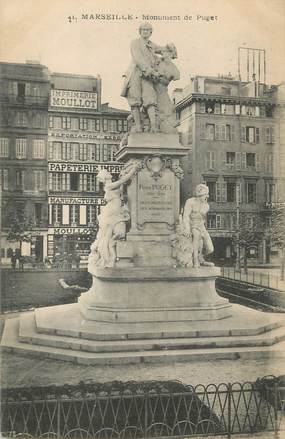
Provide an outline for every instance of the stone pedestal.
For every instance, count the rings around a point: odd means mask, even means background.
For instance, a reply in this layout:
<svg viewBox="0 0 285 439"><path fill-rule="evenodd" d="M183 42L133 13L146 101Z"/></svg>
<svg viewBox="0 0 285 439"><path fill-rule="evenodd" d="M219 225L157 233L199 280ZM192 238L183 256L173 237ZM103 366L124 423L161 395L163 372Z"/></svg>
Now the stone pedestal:
<svg viewBox="0 0 285 439"><path fill-rule="evenodd" d="M97 269L93 281L93 285L90 291L83 293L79 299L80 310L85 319L90 320L119 323L169 322L222 319L231 316L231 306L227 300L217 295L215 288L215 279L219 274L219 269L215 267L196 269L183 269L151 267L149 268L134 268L130 270L126 268L119 269L115 268Z"/></svg>

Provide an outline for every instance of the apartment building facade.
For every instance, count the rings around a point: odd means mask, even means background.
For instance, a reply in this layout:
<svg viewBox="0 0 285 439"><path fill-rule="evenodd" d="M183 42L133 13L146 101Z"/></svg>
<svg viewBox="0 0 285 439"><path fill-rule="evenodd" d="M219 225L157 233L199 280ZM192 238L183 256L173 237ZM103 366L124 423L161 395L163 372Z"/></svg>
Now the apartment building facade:
<svg viewBox="0 0 285 439"><path fill-rule="evenodd" d="M47 203L47 130L49 83L48 68L36 62L28 61L24 64L0 62L0 149L1 207L2 232L1 237L1 261L5 263L10 261L12 251L20 246L22 255L31 255L42 261L47 248L48 214ZM7 240L11 226L12 221L17 223L21 227L27 230L28 240L21 243Z"/></svg>
<svg viewBox="0 0 285 439"><path fill-rule="evenodd" d="M207 220L207 226L215 245L214 259L221 263L233 260L236 250L233 240L233 234L242 216L249 229L261 221L265 225L270 223L271 209L284 198L284 159L281 159L280 127L283 123L280 108L282 87L269 87L256 81L242 82L231 77L212 77L199 76L191 78L189 85L182 90L177 90L174 95L182 144L190 146L189 154L184 160L185 177L182 184L183 201L193 194L196 184L203 182L208 185L210 210ZM268 262L277 251L265 240L249 249L248 256L253 261Z"/></svg>
<svg viewBox="0 0 285 439"><path fill-rule="evenodd" d="M98 227L98 217L101 207L104 203L102 188L98 181L97 176L100 169L107 169L116 179L121 169L121 165L116 162L115 155L123 134L127 129L127 111L113 108L101 103L101 81L100 77L54 73L51 76L51 88L49 106L48 150L48 200L49 220L47 257L52 258L61 257L68 254L70 258L76 256L86 260L90 251L90 245L96 235Z"/></svg>

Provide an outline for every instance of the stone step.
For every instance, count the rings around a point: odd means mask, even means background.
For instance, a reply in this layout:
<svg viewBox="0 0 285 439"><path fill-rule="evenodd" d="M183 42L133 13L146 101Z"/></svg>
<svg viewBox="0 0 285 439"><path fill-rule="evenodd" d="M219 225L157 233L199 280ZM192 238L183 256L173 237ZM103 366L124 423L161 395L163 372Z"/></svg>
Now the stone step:
<svg viewBox="0 0 285 439"><path fill-rule="evenodd" d="M58 335L93 340L124 340L186 338L201 338L257 335L279 327L285 324L285 316L281 314L265 314L243 306L234 304L232 307L232 317L219 320L207 321L157 322L115 323L84 320L80 312L78 303L35 309L35 316L37 332L53 335Z"/></svg>
<svg viewBox="0 0 285 439"><path fill-rule="evenodd" d="M269 346L285 338L285 327L280 327L259 335L247 336L208 337L198 338L200 337L182 338L155 339L123 340L107 340L103 341L82 339L56 335L38 333L36 327L35 322L34 313L27 313L20 316L19 331L19 341L38 345L92 352L119 352L152 351L181 349L191 349L236 347L257 346Z"/></svg>
<svg viewBox="0 0 285 439"><path fill-rule="evenodd" d="M203 361L224 359L228 359L232 360L240 358L246 359L250 358L253 359L276 358L285 357L285 341L279 342L271 346L227 347L222 348L220 347L193 349L176 349L151 351L105 352L91 352L47 346L30 344L19 341L19 318L6 320L1 344L4 351L23 355L36 356L42 358L50 358L60 360L68 361L80 364L99 365L141 363L146 363L192 361Z"/></svg>

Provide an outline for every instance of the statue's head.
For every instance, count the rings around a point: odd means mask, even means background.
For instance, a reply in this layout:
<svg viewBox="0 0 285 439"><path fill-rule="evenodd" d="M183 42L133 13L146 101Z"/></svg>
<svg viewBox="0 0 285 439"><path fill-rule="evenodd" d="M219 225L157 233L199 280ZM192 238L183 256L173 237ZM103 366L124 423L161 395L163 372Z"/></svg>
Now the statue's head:
<svg viewBox="0 0 285 439"><path fill-rule="evenodd" d="M153 29L152 25L149 23L147 22L143 22L139 27L139 32L142 38L149 38L151 36Z"/></svg>
<svg viewBox="0 0 285 439"><path fill-rule="evenodd" d="M99 171L97 175L97 180L102 183L106 183L105 182L112 179L112 175L105 169L103 169Z"/></svg>
<svg viewBox="0 0 285 439"><path fill-rule="evenodd" d="M198 197L205 201L206 201L209 196L209 187L204 184L198 184L195 191L196 197Z"/></svg>

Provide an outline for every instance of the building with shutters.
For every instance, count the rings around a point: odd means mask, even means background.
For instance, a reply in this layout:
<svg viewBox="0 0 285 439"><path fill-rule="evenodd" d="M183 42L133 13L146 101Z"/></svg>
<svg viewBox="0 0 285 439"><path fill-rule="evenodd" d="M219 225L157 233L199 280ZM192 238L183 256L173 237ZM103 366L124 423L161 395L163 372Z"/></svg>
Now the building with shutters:
<svg viewBox="0 0 285 439"><path fill-rule="evenodd" d="M87 260L91 243L94 239L98 226L97 220L101 207L104 202L102 189L97 179L99 169L105 168L111 172L114 178L119 175L121 167L115 160L115 154L119 146L123 133L127 131L127 111L113 108L101 103L101 81L100 77L59 73L52 73L50 77L51 85L49 108L48 148L48 199L49 219L48 242L48 257L57 259L69 257L70 261L80 256L82 262Z"/></svg>
<svg viewBox="0 0 285 439"><path fill-rule="evenodd" d="M244 82L235 79L231 76L219 77L195 76L185 88L175 90L173 97L176 108L181 142L189 147L189 153L183 164L185 176L182 182L182 191L183 203L192 194L196 185L202 182L208 184L210 210L207 220L207 227L212 237L215 248L214 260L219 263L230 263L234 258L236 250L232 238L237 222L237 210L251 228L261 219L265 225L270 223L271 210L274 204L284 199L285 175L284 134L284 85L269 87L256 81ZM248 256L255 262L269 262L275 251L265 239L260 244L249 249Z"/></svg>
<svg viewBox="0 0 285 439"><path fill-rule="evenodd" d="M32 256L41 262L47 250L48 212L47 205L47 157L46 153L47 135L48 100L50 83L48 69L37 62L29 61L23 64L0 62L0 154L1 214L2 227L1 240L1 263L10 263L10 259L12 250L21 247L22 255ZM12 220L27 231L28 242L13 242L6 240L11 227Z"/></svg>

